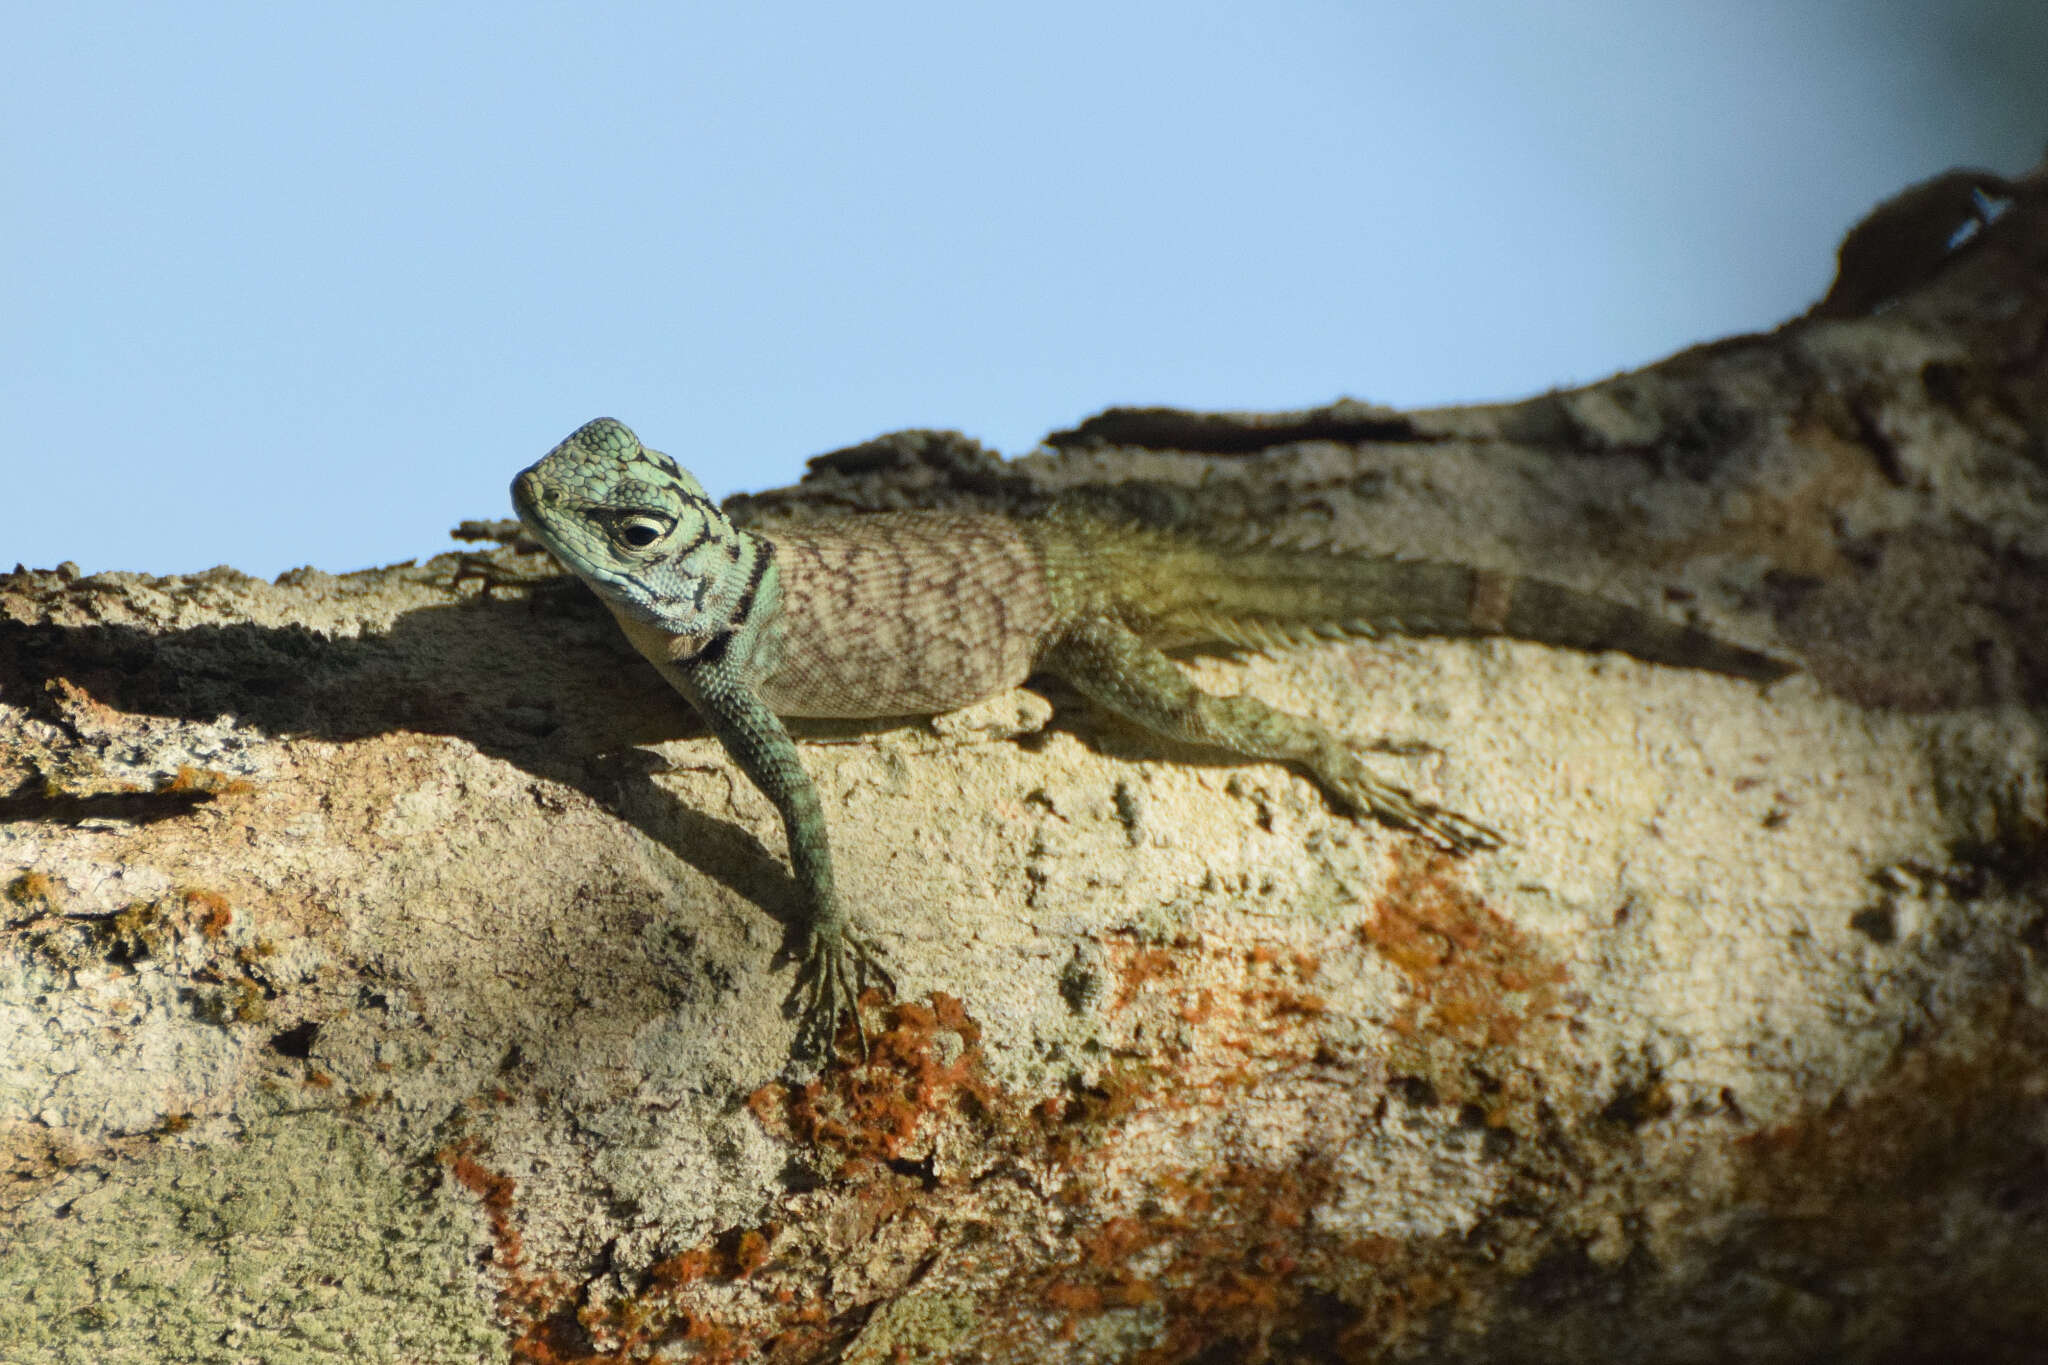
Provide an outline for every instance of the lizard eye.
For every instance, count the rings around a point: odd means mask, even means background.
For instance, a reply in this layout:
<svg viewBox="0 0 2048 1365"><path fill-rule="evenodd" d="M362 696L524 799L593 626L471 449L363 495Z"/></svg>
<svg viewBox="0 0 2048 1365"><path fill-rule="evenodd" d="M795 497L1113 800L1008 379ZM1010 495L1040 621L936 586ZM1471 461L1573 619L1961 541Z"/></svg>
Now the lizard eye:
<svg viewBox="0 0 2048 1365"><path fill-rule="evenodd" d="M659 518L643 515L633 515L625 518L619 523L618 536L627 545L634 548L644 548L651 545L662 537L668 529L668 524Z"/></svg>

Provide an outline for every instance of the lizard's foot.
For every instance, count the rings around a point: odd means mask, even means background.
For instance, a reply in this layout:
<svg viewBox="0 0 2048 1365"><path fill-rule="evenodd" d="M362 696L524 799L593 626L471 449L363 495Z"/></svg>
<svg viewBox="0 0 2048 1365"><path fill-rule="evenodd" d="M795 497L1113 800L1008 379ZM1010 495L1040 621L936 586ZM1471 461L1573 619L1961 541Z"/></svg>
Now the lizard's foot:
<svg viewBox="0 0 2048 1365"><path fill-rule="evenodd" d="M1495 830L1450 810L1411 797L1414 814L1400 821L1453 853L1463 854L1498 849L1505 842L1504 837Z"/></svg>
<svg viewBox="0 0 2048 1365"><path fill-rule="evenodd" d="M800 1019L795 1051L803 1055L829 1058L838 1020L845 1014L852 1014L863 1057L867 1052L867 1040L858 1009L859 995L872 984L893 995L894 981L881 963L878 951L848 927L833 932L814 931L803 951L788 1006Z"/></svg>
<svg viewBox="0 0 2048 1365"><path fill-rule="evenodd" d="M1411 830L1455 854L1465 854L1497 848L1504 843L1503 836L1485 825L1424 800L1402 788L1371 776L1359 770L1342 774L1320 774L1331 791L1352 808L1396 828Z"/></svg>

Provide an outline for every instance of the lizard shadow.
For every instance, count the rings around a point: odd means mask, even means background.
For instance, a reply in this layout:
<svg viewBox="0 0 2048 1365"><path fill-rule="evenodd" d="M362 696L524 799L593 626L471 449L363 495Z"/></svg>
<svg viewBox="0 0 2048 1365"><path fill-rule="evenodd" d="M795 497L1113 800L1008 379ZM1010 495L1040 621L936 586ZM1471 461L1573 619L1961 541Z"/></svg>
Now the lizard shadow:
<svg viewBox="0 0 2048 1365"><path fill-rule="evenodd" d="M595 597L573 580L551 578L526 596L449 599L403 611L385 629L349 634L243 620L164 629L117 623L30 624L0 616L0 697L61 728L75 728L67 709L78 695L127 713L209 725L226 717L270 736L338 742L404 732L449 736L544 781L569 786L783 925L786 956L801 925L802 897L775 837L770 843L653 779L669 765L643 746L706 733L688 705L631 648ZM96 817L140 824L186 816L213 795L195 787L73 795L32 778L0 796L0 820L69 823ZM1246 762L1223 751L1174 741L1103 713L1056 679L1034 675L1031 685L1055 702L1050 727L1107 756L1230 768ZM902 726L902 717L859 721L799 721L790 727L800 742L846 738ZM40 575L35 585L60 596L89 598L107 589L90 579L56 586ZM409 572L444 583L454 563L438 559Z"/></svg>
<svg viewBox="0 0 2048 1365"><path fill-rule="evenodd" d="M699 809L652 779L666 765L637 747L704 733L687 705L635 654L588 591L564 580L562 588L519 598L476 597L421 606L400 613L385 630L345 634L241 621L162 629L119 623L28 623L0 616L0 698L65 731L83 730L75 714L81 705L102 704L133 715L210 725L227 719L271 737L341 742L407 731L456 738L539 779L577 789L694 868L789 926L800 914L800 893L779 857L750 832ZM95 817L140 825L180 817L214 797L187 784L78 795L43 773L0 793L0 820L67 823ZM87 578L55 589L73 597L103 591Z"/></svg>
<svg viewBox="0 0 2048 1365"><path fill-rule="evenodd" d="M573 787L695 868L793 929L803 901L780 850L652 780L668 765L641 747L706 733L689 706L634 652L595 597L571 579L543 579L526 597L479 596L441 601L398 613L387 629L351 634L240 621L161 630L125 624L26 624L0 617L0 697L64 727L65 686L126 712L207 724L227 716L267 734L337 742L405 731L455 737L540 779ZM1099 710L1057 679L1035 674L1030 685L1055 703L1049 729L1073 735L1094 752L1121 759L1160 759L1220 769L1246 766L1245 759L1215 748L1172 740ZM179 817L210 796L205 791L120 792L94 796L49 794L30 781L0 796L0 819L72 822L91 815L139 823ZM900 717L858 721L798 721L790 727L799 741L851 737L902 726ZM106 589L90 579L54 586L42 575L36 584L58 595L89 596ZM455 558L445 557L403 572L445 584ZM1244 651L1221 647L1182 652L1232 657Z"/></svg>

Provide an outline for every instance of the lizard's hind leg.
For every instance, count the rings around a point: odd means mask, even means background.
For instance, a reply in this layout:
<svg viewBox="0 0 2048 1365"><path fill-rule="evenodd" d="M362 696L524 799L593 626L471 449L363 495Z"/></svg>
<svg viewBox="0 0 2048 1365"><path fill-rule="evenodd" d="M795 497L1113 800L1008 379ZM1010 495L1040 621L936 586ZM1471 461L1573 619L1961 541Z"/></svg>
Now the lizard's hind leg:
<svg viewBox="0 0 2048 1365"><path fill-rule="evenodd" d="M1286 713L1248 696L1225 696L1203 692L1175 662L1122 623L1106 617L1092 617L1072 625L1042 660L1043 669L1066 680L1088 698L1156 732L1179 740L1217 747L1248 758L1285 761L1303 768L1340 803L1394 826L1419 833L1458 853L1499 846L1501 837L1484 826L1428 802L1373 775L1342 740L1311 720Z"/></svg>

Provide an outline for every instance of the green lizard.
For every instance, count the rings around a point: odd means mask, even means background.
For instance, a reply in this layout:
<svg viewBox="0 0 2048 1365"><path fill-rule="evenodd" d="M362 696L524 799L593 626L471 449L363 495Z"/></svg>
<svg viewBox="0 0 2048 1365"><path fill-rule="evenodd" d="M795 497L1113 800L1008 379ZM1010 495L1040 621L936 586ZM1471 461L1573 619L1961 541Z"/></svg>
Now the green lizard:
<svg viewBox="0 0 2048 1365"><path fill-rule="evenodd" d="M835 886L822 807L780 716L862 718L940 714L1018 685L1035 671L1058 675L1086 697L1161 734L1250 757L1298 764L1341 804L1460 853L1498 845L1494 832L1380 779L1325 728L1250 698L1205 693L1162 651L1203 644L1257 648L1347 634L1499 634L1771 681L1792 670L1775 658L1556 584L1452 564L1252 545L1207 546L1188 537L1057 513L1035 518L922 511L859 515L761 534L736 528L690 474L610 418L587 423L513 481L514 507L532 535L601 597L634 645L699 712L737 764L777 807L807 911L793 1004L800 1016L798 1050L823 1048L866 982L890 984L866 938L855 930Z"/></svg>

